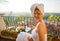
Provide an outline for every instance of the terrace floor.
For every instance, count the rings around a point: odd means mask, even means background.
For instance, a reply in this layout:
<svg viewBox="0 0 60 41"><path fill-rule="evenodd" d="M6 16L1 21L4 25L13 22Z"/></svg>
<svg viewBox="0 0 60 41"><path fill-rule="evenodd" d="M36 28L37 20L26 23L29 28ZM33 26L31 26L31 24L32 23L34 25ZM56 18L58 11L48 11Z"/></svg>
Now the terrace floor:
<svg viewBox="0 0 60 41"><path fill-rule="evenodd" d="M17 41L15 40L8 39L2 38L0 37L0 41Z"/></svg>

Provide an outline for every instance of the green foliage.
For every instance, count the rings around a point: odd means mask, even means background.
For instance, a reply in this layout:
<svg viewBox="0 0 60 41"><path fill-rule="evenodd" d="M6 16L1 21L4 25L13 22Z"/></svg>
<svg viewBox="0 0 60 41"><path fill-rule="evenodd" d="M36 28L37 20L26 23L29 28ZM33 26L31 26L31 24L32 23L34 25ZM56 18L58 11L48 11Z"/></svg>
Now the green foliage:
<svg viewBox="0 0 60 41"><path fill-rule="evenodd" d="M48 33L47 38L48 36L48 41L52 41L56 38L57 38L59 37L50 33Z"/></svg>
<svg viewBox="0 0 60 41"><path fill-rule="evenodd" d="M48 33L48 38L52 38L54 36L50 33Z"/></svg>
<svg viewBox="0 0 60 41"><path fill-rule="evenodd" d="M54 21L60 21L60 16L58 16L54 14L50 14L48 17L49 20Z"/></svg>
<svg viewBox="0 0 60 41"><path fill-rule="evenodd" d="M10 23L7 16L3 18L5 19L4 20L7 26L11 25L10 24Z"/></svg>
<svg viewBox="0 0 60 41"><path fill-rule="evenodd" d="M6 24L6 26L9 26L14 25L19 23L17 22L21 22L28 18L29 17L19 16L4 16L4 20Z"/></svg>
<svg viewBox="0 0 60 41"><path fill-rule="evenodd" d="M30 16L4 16L4 20L6 24L7 28L9 26L18 24L19 21L20 23L25 20L29 17L32 17ZM46 15L42 18L48 19L54 21L60 21L60 16L58 16L54 14L49 14L47 15Z"/></svg>
<svg viewBox="0 0 60 41"><path fill-rule="evenodd" d="M60 21L60 16L59 17L58 15L57 20Z"/></svg>
<svg viewBox="0 0 60 41"><path fill-rule="evenodd" d="M49 20L56 21L57 16L53 14L50 14L48 18Z"/></svg>
<svg viewBox="0 0 60 41"><path fill-rule="evenodd" d="M12 37L16 38L18 33L14 30L10 30L6 29L7 30L4 30L0 33L5 36Z"/></svg>

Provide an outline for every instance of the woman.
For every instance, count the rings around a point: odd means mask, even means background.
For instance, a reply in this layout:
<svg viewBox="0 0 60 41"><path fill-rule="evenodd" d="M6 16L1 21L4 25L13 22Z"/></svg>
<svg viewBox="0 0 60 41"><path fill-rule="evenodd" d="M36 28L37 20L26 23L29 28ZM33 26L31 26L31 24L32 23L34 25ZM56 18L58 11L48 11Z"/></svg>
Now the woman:
<svg viewBox="0 0 60 41"><path fill-rule="evenodd" d="M29 34L24 32L19 34L16 40L17 41L47 41L47 32L45 24L43 21L43 4L34 4L33 6L32 4L31 11L32 13L37 22L38 22L35 28L33 28L32 33L33 34ZM33 25L33 27L34 27L34 26ZM24 37L25 37L25 38L24 39Z"/></svg>
<svg viewBox="0 0 60 41"><path fill-rule="evenodd" d="M33 29L32 34L32 39L35 41L47 41L47 31L45 23L43 21L43 9L44 5L42 4L34 4L33 6L32 4L31 11L32 13L37 22L38 22L36 27ZM34 33L35 33L35 34L34 35Z"/></svg>

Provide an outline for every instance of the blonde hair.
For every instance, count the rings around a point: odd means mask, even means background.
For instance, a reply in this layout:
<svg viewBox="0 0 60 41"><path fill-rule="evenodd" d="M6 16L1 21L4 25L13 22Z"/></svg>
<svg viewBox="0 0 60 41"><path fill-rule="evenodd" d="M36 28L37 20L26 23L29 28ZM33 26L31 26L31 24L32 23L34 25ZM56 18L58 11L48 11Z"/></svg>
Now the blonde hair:
<svg viewBox="0 0 60 41"><path fill-rule="evenodd" d="M35 3L37 4L33 4L30 9L31 9L31 13L34 14L34 11L36 7L40 10L43 15L44 15L44 4L40 3L42 4Z"/></svg>

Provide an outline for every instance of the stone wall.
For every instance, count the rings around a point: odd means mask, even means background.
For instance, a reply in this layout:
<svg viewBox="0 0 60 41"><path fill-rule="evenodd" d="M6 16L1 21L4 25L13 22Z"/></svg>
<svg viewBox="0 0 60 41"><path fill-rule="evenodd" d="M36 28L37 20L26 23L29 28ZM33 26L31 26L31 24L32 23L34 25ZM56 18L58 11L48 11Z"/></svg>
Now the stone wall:
<svg viewBox="0 0 60 41"><path fill-rule="evenodd" d="M0 14L0 34L1 36L1 31L5 29L6 29L5 24L3 18L3 14Z"/></svg>

